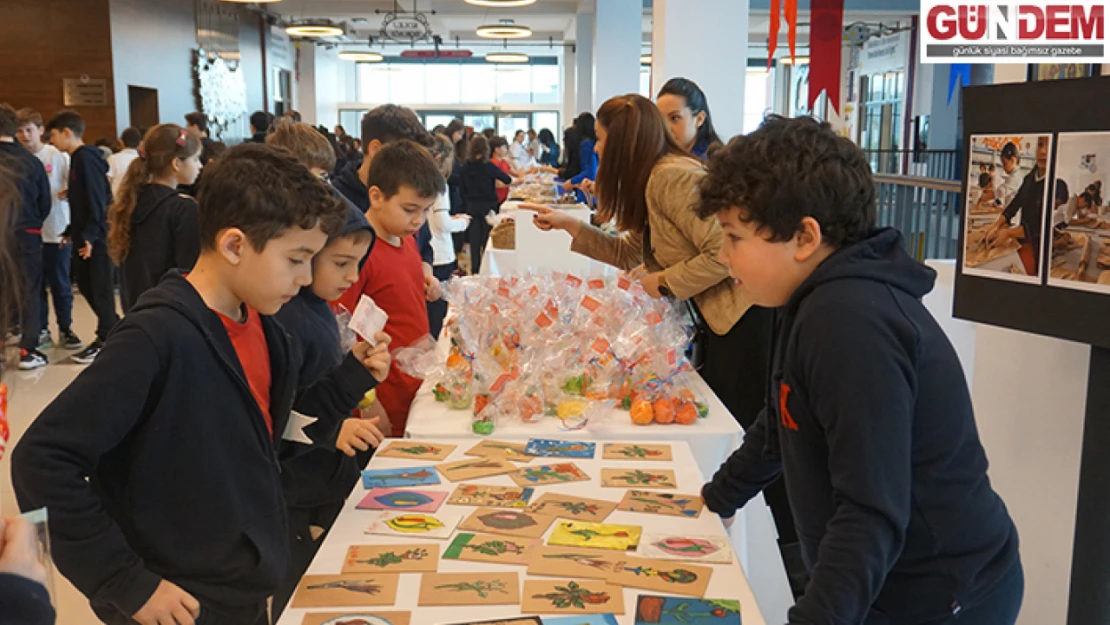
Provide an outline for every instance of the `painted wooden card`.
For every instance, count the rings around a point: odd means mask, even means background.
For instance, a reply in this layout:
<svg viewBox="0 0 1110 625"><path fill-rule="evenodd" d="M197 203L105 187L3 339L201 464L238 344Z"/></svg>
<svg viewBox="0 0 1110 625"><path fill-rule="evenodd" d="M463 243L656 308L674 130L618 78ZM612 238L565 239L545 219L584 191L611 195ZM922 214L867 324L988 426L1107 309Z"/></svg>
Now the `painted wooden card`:
<svg viewBox="0 0 1110 625"><path fill-rule="evenodd" d="M611 572L606 579L609 583L623 587L640 588L695 597L704 597L713 569L710 567L664 560L656 560L644 558L629 558L624 562L620 563L615 571Z"/></svg>
<svg viewBox="0 0 1110 625"><path fill-rule="evenodd" d="M446 502L455 505L525 509L534 492L532 487L506 487L464 483L459 485Z"/></svg>
<svg viewBox="0 0 1110 625"><path fill-rule="evenodd" d="M545 493L527 509L532 512L564 518L599 522L604 520L617 508L617 504L611 501L591 499L562 494L550 493Z"/></svg>
<svg viewBox="0 0 1110 625"><path fill-rule="evenodd" d="M681 561L699 562L717 564L728 564L732 562L732 548L727 537L714 535L696 535L665 533L645 533L642 537L637 553L643 557Z"/></svg>
<svg viewBox="0 0 1110 625"><path fill-rule="evenodd" d="M542 618L542 625L617 625L616 617L611 613L594 614L577 616L554 617Z"/></svg>
<svg viewBox="0 0 1110 625"><path fill-rule="evenodd" d="M526 447L526 443L515 443L502 441L488 440L484 440L479 443L465 452L465 455L474 456L490 457L507 460L514 462L530 462L535 456L529 454L525 451Z"/></svg>
<svg viewBox="0 0 1110 625"><path fill-rule="evenodd" d="M450 539L462 518L462 514L450 513L439 513L383 512L374 517L365 532L367 534L376 534L407 538L421 538Z"/></svg>
<svg viewBox="0 0 1110 625"><path fill-rule="evenodd" d="M667 493L639 490L628 490L617 508L618 510L693 518L697 518L700 514L704 505L702 497L698 495Z"/></svg>
<svg viewBox="0 0 1110 625"><path fill-rule="evenodd" d="M478 457L444 464L436 465L435 468L449 481L456 482L509 473L516 471L517 466L505 460L485 457Z"/></svg>
<svg viewBox="0 0 1110 625"><path fill-rule="evenodd" d="M542 546L542 540L489 534L459 533L445 551L442 558L447 559L517 565L527 565L534 552Z"/></svg>
<svg viewBox="0 0 1110 625"><path fill-rule="evenodd" d="M595 458L596 443L590 442L547 439L537 439L533 438L528 441L525 449L526 453L537 456L552 457L565 457L589 459Z"/></svg>
<svg viewBox="0 0 1110 625"><path fill-rule="evenodd" d="M306 575L300 580L291 604L293 608L308 607L390 605L395 604L398 581L398 574L345 574L343 575Z"/></svg>
<svg viewBox="0 0 1110 625"><path fill-rule="evenodd" d="M411 620L411 612L375 611L360 611L352 612L313 612L305 614L301 625L409 625Z"/></svg>
<svg viewBox="0 0 1110 625"><path fill-rule="evenodd" d="M520 582L518 572L509 572L481 573L476 572L458 573L430 573L422 575L418 601L418 606L512 605L520 603Z"/></svg>
<svg viewBox="0 0 1110 625"><path fill-rule="evenodd" d="M527 571L528 575L581 578L590 579L607 579L609 575L616 572L618 565L627 560L627 556L620 552L583 548L550 546L541 547L530 559Z"/></svg>
<svg viewBox="0 0 1110 625"><path fill-rule="evenodd" d="M440 479L436 471L429 467L407 467L405 468L377 469L363 470L361 474L363 485L365 489L405 487L440 484Z"/></svg>
<svg viewBox="0 0 1110 625"><path fill-rule="evenodd" d="M481 532L530 538L540 538L555 520L555 517L531 513L527 511L490 508L479 508L462 522L459 529L472 532Z"/></svg>
<svg viewBox="0 0 1110 625"><path fill-rule="evenodd" d="M607 460L665 461L673 461L672 447L668 444L643 444L621 443L604 443L602 459Z"/></svg>
<svg viewBox="0 0 1110 625"><path fill-rule="evenodd" d="M598 580L526 580L524 584L522 611L527 613L554 614L562 613L577 614L603 613L624 614L623 589Z"/></svg>
<svg viewBox="0 0 1110 625"><path fill-rule="evenodd" d="M636 548L643 530L640 526L619 525L578 521L558 521L555 528L548 540L548 545L553 545L618 550L623 551Z"/></svg>
<svg viewBox="0 0 1110 625"><path fill-rule="evenodd" d="M602 468L602 486L607 487L671 489L677 488L677 481L673 470L665 469L655 469L651 470Z"/></svg>
<svg viewBox="0 0 1110 625"><path fill-rule="evenodd" d="M579 481L587 481L591 478L581 469L572 463L558 463L558 464L527 466L522 467L509 474L510 479L522 486L536 486L567 483Z"/></svg>
<svg viewBox="0 0 1110 625"><path fill-rule="evenodd" d="M413 512L436 512L447 497L447 492L410 489L373 488L356 506L360 510L403 510Z"/></svg>
<svg viewBox="0 0 1110 625"><path fill-rule="evenodd" d="M419 544L357 545L349 546L341 573L374 573L433 572L437 570L439 554L439 544Z"/></svg>
<svg viewBox="0 0 1110 625"><path fill-rule="evenodd" d="M667 597L651 595L640 595L637 600L634 625L741 625L740 603L736 600L714 599L693 599L685 597Z"/></svg>
<svg viewBox="0 0 1110 625"><path fill-rule="evenodd" d="M458 446L450 444L430 443L413 441L408 439L393 440L385 449L380 449L375 452L375 457L387 457L439 461L445 460Z"/></svg>
<svg viewBox="0 0 1110 625"><path fill-rule="evenodd" d="M544 623L539 617L533 616L519 616L485 621L471 621L460 623L449 624L451 625L544 625Z"/></svg>

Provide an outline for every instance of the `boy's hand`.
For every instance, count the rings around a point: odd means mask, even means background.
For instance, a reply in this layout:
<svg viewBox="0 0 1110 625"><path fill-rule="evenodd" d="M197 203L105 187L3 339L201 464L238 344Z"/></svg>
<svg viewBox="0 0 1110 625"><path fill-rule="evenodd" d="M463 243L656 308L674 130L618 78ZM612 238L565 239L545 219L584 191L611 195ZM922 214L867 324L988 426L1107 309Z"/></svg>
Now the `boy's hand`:
<svg viewBox="0 0 1110 625"><path fill-rule="evenodd" d="M37 535L34 525L25 519L18 517L5 519L0 519L0 573L10 573L46 585L46 570L40 559Z"/></svg>
<svg viewBox="0 0 1110 625"><path fill-rule="evenodd" d="M92 253L92 242L86 241L83 247L79 251L79 256L83 259L87 260L91 257Z"/></svg>
<svg viewBox="0 0 1110 625"><path fill-rule="evenodd" d="M188 593L174 584L166 580L162 580L154 593L142 608L131 617L141 625L194 625L196 620L200 615L200 603Z"/></svg>
<svg viewBox="0 0 1110 625"><path fill-rule="evenodd" d="M425 292L426 300L430 302L438 301L443 295L442 287L439 281L433 276L425 275Z"/></svg>
<svg viewBox="0 0 1110 625"><path fill-rule="evenodd" d="M366 451L372 447L377 449L385 436L376 425L380 422L379 416L371 419L349 418L344 421L336 441L336 448L348 456L353 457L359 451Z"/></svg>
<svg viewBox="0 0 1110 625"><path fill-rule="evenodd" d="M377 344L373 346L365 342L358 343L351 349L354 355L379 383L387 378L391 364L391 356L389 352L389 346L392 338L387 334L379 332L374 337Z"/></svg>
<svg viewBox="0 0 1110 625"><path fill-rule="evenodd" d="M363 420L376 420L376 426L386 439L393 436L393 427L390 419L380 401L376 401L368 407L360 409L360 415Z"/></svg>

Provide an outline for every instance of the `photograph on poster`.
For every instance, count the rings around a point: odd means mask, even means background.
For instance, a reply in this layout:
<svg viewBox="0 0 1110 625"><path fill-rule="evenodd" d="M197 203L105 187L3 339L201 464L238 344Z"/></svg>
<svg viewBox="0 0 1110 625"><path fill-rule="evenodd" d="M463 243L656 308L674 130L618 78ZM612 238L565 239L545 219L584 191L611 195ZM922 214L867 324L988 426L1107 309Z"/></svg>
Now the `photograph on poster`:
<svg viewBox="0 0 1110 625"><path fill-rule="evenodd" d="M1055 165L1055 178L1052 196L1053 206L1050 223L1052 233L1048 285L1110 294L1110 215L1102 194L1104 173L1100 167L1110 163L1110 132L1092 132L1088 133L1063 133L1059 134Z"/></svg>
<svg viewBox="0 0 1110 625"><path fill-rule="evenodd" d="M1043 134L972 135L967 182L966 206L964 212L964 250L961 270L964 274L1036 284L1040 284L1042 267L1041 240L1045 227L1048 186L1046 179L1052 144L1052 135Z"/></svg>

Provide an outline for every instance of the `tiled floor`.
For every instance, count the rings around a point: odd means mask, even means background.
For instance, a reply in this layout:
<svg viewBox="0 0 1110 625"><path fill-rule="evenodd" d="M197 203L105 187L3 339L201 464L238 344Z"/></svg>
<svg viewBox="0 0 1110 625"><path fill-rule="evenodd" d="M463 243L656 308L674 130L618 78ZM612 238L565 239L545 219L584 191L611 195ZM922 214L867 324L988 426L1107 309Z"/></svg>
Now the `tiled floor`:
<svg viewBox="0 0 1110 625"><path fill-rule="evenodd" d="M4 381L10 386L9 417L11 432L8 449L12 449L30 424L46 405L56 397L84 368L68 360L69 351L51 349L46 352L52 364L32 372L21 372L13 369L4 373ZM85 598L61 574L56 574L54 586L55 602L58 609L57 624L62 625L95 625L100 622L93 614ZM10 463L10 453L0 460L0 515L17 515L18 510L11 482ZM94 338L95 318L84 299L76 295L74 305L74 331L87 343ZM56 339L57 327L51 327ZM87 418L96 418L91 413Z"/></svg>

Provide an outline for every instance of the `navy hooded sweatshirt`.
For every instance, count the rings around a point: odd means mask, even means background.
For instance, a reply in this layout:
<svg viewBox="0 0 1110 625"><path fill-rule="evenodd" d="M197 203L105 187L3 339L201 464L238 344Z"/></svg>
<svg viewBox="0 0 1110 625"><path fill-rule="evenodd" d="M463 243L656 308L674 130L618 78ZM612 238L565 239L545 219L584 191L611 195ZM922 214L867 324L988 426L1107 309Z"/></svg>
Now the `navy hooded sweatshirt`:
<svg viewBox="0 0 1110 625"><path fill-rule="evenodd" d="M49 178L41 161L18 142L0 142L0 163L11 169L21 198L20 210L15 216L14 228L18 231L40 231L43 223L50 213L52 205L52 193L50 187Z"/></svg>
<svg viewBox="0 0 1110 625"><path fill-rule="evenodd" d="M799 287L781 313L766 407L737 450L702 490L709 509L728 517L782 473L784 477L811 582L788 616L790 624L855 625L866 621L916 624L946 617L986 596L1018 561L1018 538L1013 521L987 478L987 460L978 436L970 396L957 355L941 328L919 300L933 288L936 273L906 256L898 232L886 228L828 257Z"/></svg>
<svg viewBox="0 0 1110 625"><path fill-rule="evenodd" d="M75 250L79 250L88 242L105 242L108 233L107 210L112 198L110 183L107 178L108 165L98 148L86 145L82 145L72 153L68 193L68 199L71 210L71 222L67 232L72 237Z"/></svg>
<svg viewBox="0 0 1110 625"><path fill-rule="evenodd" d="M340 172L340 174L332 179L332 185L347 199L364 213L369 210L370 205L368 189L359 176L360 163L352 163ZM430 226L426 221L415 236L422 261L430 265L434 265L434 254L431 244L431 237Z"/></svg>
<svg viewBox="0 0 1110 625"><path fill-rule="evenodd" d="M196 201L192 198L178 193L176 189L154 183L141 185L131 219L130 248L120 267L121 279L121 299L124 311L128 311L145 291L155 286L170 269L191 270L199 255L200 241Z"/></svg>

